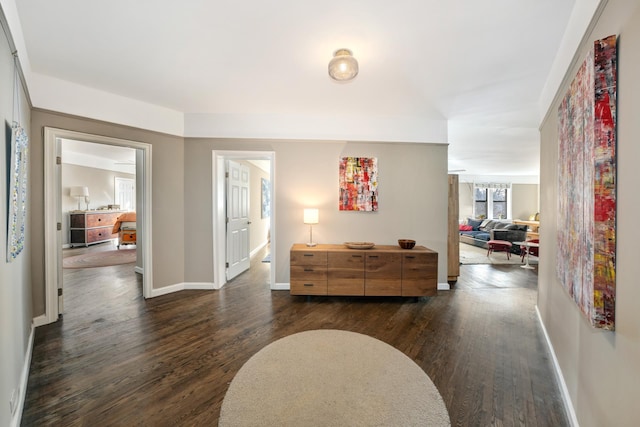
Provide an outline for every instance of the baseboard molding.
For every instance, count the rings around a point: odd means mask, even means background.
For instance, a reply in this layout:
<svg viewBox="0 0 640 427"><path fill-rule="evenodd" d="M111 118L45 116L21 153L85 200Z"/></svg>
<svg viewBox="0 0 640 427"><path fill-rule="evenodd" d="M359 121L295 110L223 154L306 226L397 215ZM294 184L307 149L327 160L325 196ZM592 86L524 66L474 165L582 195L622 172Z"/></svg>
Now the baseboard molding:
<svg viewBox="0 0 640 427"><path fill-rule="evenodd" d="M39 316L34 318L33 318L32 322L34 327L37 327L49 324L46 314L43 314Z"/></svg>
<svg viewBox="0 0 640 427"><path fill-rule="evenodd" d="M252 251L250 253L250 258L252 258L270 242L266 241L265 241L260 244Z"/></svg>
<svg viewBox="0 0 640 427"><path fill-rule="evenodd" d="M271 290L284 290L289 291L290 289L290 283L274 283L276 284L272 284L270 287Z"/></svg>
<svg viewBox="0 0 640 427"><path fill-rule="evenodd" d="M437 286L437 290L450 290L451 288L449 284L447 283L438 283Z"/></svg>
<svg viewBox="0 0 640 427"><path fill-rule="evenodd" d="M144 275L144 271L142 267L136 266L134 268L134 272L139 274Z"/></svg>
<svg viewBox="0 0 640 427"><path fill-rule="evenodd" d="M184 282L181 283L160 288L154 288L151 294L151 298L168 294L178 292L184 290L216 290L214 283L210 282Z"/></svg>
<svg viewBox="0 0 640 427"><path fill-rule="evenodd" d="M541 316L538 306L536 304L535 308L539 323L542 329L549 351L551 355L555 374L560 386L564 407L569 419L569 421L572 427L580 427L577 418L566 383L552 344Z"/></svg>
<svg viewBox="0 0 640 427"><path fill-rule="evenodd" d="M27 351L26 351L18 387L18 399L17 406L14 413L12 415L10 423L10 427L18 427L21 425L21 421L26 395L28 380L33 349L35 330L35 318L32 322L28 342ZM38 317L44 317L43 315Z"/></svg>

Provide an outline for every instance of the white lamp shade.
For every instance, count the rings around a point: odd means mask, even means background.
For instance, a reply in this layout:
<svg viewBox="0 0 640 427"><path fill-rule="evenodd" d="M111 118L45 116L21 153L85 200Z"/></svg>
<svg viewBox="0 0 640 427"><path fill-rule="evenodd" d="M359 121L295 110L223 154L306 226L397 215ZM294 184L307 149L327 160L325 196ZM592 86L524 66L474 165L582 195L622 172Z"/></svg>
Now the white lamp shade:
<svg viewBox="0 0 640 427"><path fill-rule="evenodd" d="M89 192L88 187L84 186L74 186L70 188L70 196L73 197L84 197L89 196Z"/></svg>
<svg viewBox="0 0 640 427"><path fill-rule="evenodd" d="M304 224L317 224L319 221L319 213L318 209L304 209Z"/></svg>

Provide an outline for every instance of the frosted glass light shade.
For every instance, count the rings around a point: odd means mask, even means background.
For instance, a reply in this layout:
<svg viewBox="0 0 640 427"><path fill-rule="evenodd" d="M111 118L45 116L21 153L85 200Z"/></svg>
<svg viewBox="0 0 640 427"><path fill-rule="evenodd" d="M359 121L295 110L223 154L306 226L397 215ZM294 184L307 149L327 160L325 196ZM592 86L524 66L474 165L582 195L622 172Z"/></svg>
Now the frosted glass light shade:
<svg viewBox="0 0 640 427"><path fill-rule="evenodd" d="M304 209L304 224L318 224L319 220L319 213L318 209Z"/></svg>
<svg viewBox="0 0 640 427"><path fill-rule="evenodd" d="M356 77L359 71L358 61L353 56L351 51L347 49L338 49L334 54L334 56L329 63L328 68L328 72L331 78L337 81L347 81Z"/></svg>

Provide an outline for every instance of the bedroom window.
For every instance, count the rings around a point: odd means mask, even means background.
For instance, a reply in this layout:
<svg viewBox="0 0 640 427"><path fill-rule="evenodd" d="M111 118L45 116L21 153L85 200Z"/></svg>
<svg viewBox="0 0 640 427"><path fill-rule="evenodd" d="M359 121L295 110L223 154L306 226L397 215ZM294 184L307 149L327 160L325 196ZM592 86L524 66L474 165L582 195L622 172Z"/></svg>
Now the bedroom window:
<svg viewBox="0 0 640 427"><path fill-rule="evenodd" d="M474 186L474 216L477 218L504 219L510 217L510 202L509 198L510 188L510 184L480 184L476 183Z"/></svg>

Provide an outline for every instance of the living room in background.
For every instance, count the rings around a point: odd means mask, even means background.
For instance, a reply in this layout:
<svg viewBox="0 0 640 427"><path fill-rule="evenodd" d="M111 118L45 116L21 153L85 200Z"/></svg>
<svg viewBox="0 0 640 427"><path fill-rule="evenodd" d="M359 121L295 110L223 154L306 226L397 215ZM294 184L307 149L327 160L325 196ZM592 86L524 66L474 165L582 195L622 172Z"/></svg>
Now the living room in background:
<svg viewBox="0 0 640 427"><path fill-rule="evenodd" d="M500 183L474 183L474 218L503 219L511 217L511 204L510 195L511 185Z"/></svg>

